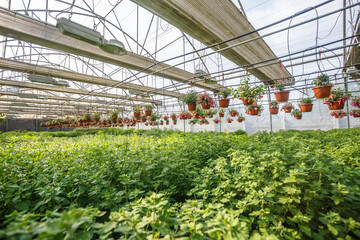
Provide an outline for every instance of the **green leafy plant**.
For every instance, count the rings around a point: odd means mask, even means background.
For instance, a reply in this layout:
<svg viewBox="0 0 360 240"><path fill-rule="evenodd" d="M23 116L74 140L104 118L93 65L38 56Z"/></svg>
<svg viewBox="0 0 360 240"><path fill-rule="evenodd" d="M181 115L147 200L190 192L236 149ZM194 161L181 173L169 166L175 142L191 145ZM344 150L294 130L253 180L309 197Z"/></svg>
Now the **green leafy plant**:
<svg viewBox="0 0 360 240"><path fill-rule="evenodd" d="M319 75L314 81L313 79L312 85L315 87L321 86L325 86L329 85L329 86L333 85L329 82L329 76L325 74L323 74Z"/></svg>
<svg viewBox="0 0 360 240"><path fill-rule="evenodd" d="M275 100L271 101L269 104L269 108L278 108L279 106L279 102L278 102Z"/></svg>
<svg viewBox="0 0 360 240"><path fill-rule="evenodd" d="M231 95L231 91L228 89L224 89L220 90L218 94L221 99L226 99Z"/></svg>
<svg viewBox="0 0 360 240"><path fill-rule="evenodd" d="M300 104L311 104L313 101L311 98L300 98Z"/></svg>
<svg viewBox="0 0 360 240"><path fill-rule="evenodd" d="M186 104L197 104L197 96L198 94L194 91L190 91L185 95L183 96L181 100Z"/></svg>
<svg viewBox="0 0 360 240"><path fill-rule="evenodd" d="M145 105L144 106L145 111L151 111L153 108L153 106L149 104Z"/></svg>
<svg viewBox="0 0 360 240"><path fill-rule="evenodd" d="M142 107L138 105L138 106L133 107L133 111L136 112L138 112L142 110L143 108Z"/></svg>
<svg viewBox="0 0 360 240"><path fill-rule="evenodd" d="M302 116L302 111L299 109L295 109L291 111L293 112L289 113L293 116Z"/></svg>
<svg viewBox="0 0 360 240"><path fill-rule="evenodd" d="M249 77L245 77L240 80L240 87L236 89L232 89L231 94L234 98L236 98L244 100L251 100L256 102L259 98L262 98L265 91L265 86L261 84L262 85L256 85L250 86L250 81Z"/></svg>
<svg viewBox="0 0 360 240"><path fill-rule="evenodd" d="M277 83L276 82L275 87L278 91L284 91L285 89L285 84L283 83Z"/></svg>
<svg viewBox="0 0 360 240"><path fill-rule="evenodd" d="M350 98L351 94L350 93L346 93L343 89L339 88L338 88L331 90L331 93L329 97L328 98L324 99L323 103L326 104L331 104L335 102L342 103L340 102L345 102L346 100Z"/></svg>

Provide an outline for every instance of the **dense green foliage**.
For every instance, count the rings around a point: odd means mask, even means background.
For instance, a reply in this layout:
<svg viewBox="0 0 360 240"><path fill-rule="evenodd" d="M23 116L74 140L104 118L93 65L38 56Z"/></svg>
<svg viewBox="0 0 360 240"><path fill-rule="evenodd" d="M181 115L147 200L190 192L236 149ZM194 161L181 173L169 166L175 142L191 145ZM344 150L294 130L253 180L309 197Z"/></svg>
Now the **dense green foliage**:
<svg viewBox="0 0 360 240"><path fill-rule="evenodd" d="M260 133L249 136L240 131L235 134L228 134L212 132L194 133L183 133L174 131L100 130L53 133L5 133L0 135L0 239L89 239L93 238L114 239L360 239L360 129L321 131L281 131L277 133Z"/></svg>

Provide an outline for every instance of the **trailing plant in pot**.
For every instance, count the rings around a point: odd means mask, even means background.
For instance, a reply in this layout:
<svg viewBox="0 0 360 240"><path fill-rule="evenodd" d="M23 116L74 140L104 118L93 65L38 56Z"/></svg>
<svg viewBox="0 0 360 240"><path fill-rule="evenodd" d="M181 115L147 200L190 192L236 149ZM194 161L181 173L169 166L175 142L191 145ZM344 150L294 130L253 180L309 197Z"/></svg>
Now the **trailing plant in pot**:
<svg viewBox="0 0 360 240"><path fill-rule="evenodd" d="M165 121L169 119L170 118L166 115L164 115L163 118Z"/></svg>
<svg viewBox="0 0 360 240"><path fill-rule="evenodd" d="M316 98L326 98L330 96L332 85L329 81L329 76L325 74L320 74L314 81L313 79L312 85L314 86L313 89L315 97Z"/></svg>
<svg viewBox="0 0 360 240"><path fill-rule="evenodd" d="M262 98L262 94L263 95L265 90L265 86L263 85L256 85L250 86L250 81L249 77L246 77L240 80L240 87L236 89L231 89L231 95L235 98L242 100L244 105L250 105L255 102L260 98Z"/></svg>
<svg viewBox="0 0 360 240"><path fill-rule="evenodd" d="M177 115L174 113L173 112L170 116L173 121L175 121L177 119Z"/></svg>
<svg viewBox="0 0 360 240"><path fill-rule="evenodd" d="M342 118L347 116L347 113L341 110L334 110L336 111L332 111L330 114L330 116L337 118Z"/></svg>
<svg viewBox="0 0 360 240"><path fill-rule="evenodd" d="M291 112L294 108L295 107L291 104L293 103L288 102L284 104L283 104L281 108L281 112L283 109L285 113L291 113Z"/></svg>
<svg viewBox="0 0 360 240"><path fill-rule="evenodd" d="M110 111L109 114L112 120L112 121L116 121L118 116L119 111L117 110L112 110L114 111Z"/></svg>
<svg viewBox="0 0 360 240"><path fill-rule="evenodd" d="M153 106L148 104L149 105L144 105L145 113L146 116L151 116L152 114Z"/></svg>
<svg viewBox="0 0 360 240"><path fill-rule="evenodd" d="M175 119L177 118L173 119L173 125L176 125L177 123L177 119Z"/></svg>
<svg viewBox="0 0 360 240"><path fill-rule="evenodd" d="M254 103L251 105L246 107L246 109L245 113L251 115L255 115L253 116L257 115L260 116L262 111L264 110L263 106L256 103Z"/></svg>
<svg viewBox="0 0 360 240"><path fill-rule="evenodd" d="M217 118L216 118L212 121L216 124L217 124L221 122L221 120Z"/></svg>
<svg viewBox="0 0 360 240"><path fill-rule="evenodd" d="M197 96L198 94L194 91L190 91L184 96L183 96L181 100L186 104L188 105L188 110L191 111L195 111L197 102Z"/></svg>
<svg viewBox="0 0 360 240"><path fill-rule="evenodd" d="M194 112L193 111L194 117L195 118L197 119L203 117L205 114L204 110L201 108L203 107L197 106Z"/></svg>
<svg viewBox="0 0 360 240"><path fill-rule="evenodd" d="M224 109L220 109L219 111L219 115L220 119L222 116L223 118L225 114L225 110Z"/></svg>
<svg viewBox="0 0 360 240"><path fill-rule="evenodd" d="M219 100L219 106L222 108L228 108L230 100L230 99L227 98L231 95L231 91L228 89L223 89L219 91L218 95L220 99Z"/></svg>
<svg viewBox="0 0 360 240"><path fill-rule="evenodd" d="M355 117L356 118L360 117L360 110L358 109L353 109L355 110L351 110L349 113L349 115Z"/></svg>
<svg viewBox="0 0 360 240"><path fill-rule="evenodd" d="M289 99L289 95L290 91L289 90L285 90L285 85L281 83L277 84L276 83L275 87L278 91L274 93L277 101L280 102L287 102Z"/></svg>
<svg viewBox="0 0 360 240"><path fill-rule="evenodd" d="M352 106L360 108L360 97L356 96L354 96L351 101L350 104Z"/></svg>
<svg viewBox="0 0 360 240"><path fill-rule="evenodd" d="M160 114L156 113L157 112L152 112L150 116L148 116L149 121L155 121L161 118Z"/></svg>
<svg viewBox="0 0 360 240"><path fill-rule="evenodd" d="M313 103L312 105L313 100L310 98L301 98L300 101L300 108L302 112L310 112L312 111Z"/></svg>
<svg viewBox="0 0 360 240"><path fill-rule="evenodd" d="M186 111L182 111L178 116L179 119L184 120L190 119L192 118L192 114L190 112Z"/></svg>
<svg viewBox="0 0 360 240"><path fill-rule="evenodd" d="M206 114L207 112L206 116L209 118L211 118L218 112L217 109L211 109L207 110Z"/></svg>
<svg viewBox="0 0 360 240"><path fill-rule="evenodd" d="M167 119L166 121L165 119L165 124L168 125L169 125L169 119Z"/></svg>
<svg viewBox="0 0 360 240"><path fill-rule="evenodd" d="M194 125L199 122L199 119L191 119L189 122L189 124Z"/></svg>
<svg viewBox="0 0 360 240"><path fill-rule="evenodd" d="M228 118L225 120L229 123L232 123L234 120L232 118Z"/></svg>
<svg viewBox="0 0 360 240"><path fill-rule="evenodd" d="M294 109L290 114L296 118L296 119L300 120L302 117L302 111L299 109Z"/></svg>
<svg viewBox="0 0 360 240"><path fill-rule="evenodd" d="M270 102L269 105L269 110L270 114L275 115L273 114L278 114L279 108L279 103L276 101L274 100Z"/></svg>
<svg viewBox="0 0 360 240"><path fill-rule="evenodd" d="M207 119L203 118L204 119L199 120L199 124L202 125L204 125L202 124L208 125L209 123Z"/></svg>
<svg viewBox="0 0 360 240"><path fill-rule="evenodd" d="M345 93L345 91L343 89L339 88L332 90L330 96L323 101L323 103L328 105L330 111L331 110L339 110L344 108L344 104L346 100L350 98L351 94L349 93Z"/></svg>
<svg viewBox="0 0 360 240"><path fill-rule="evenodd" d="M234 109L230 109L229 112L229 113L231 117L235 117L239 115L239 112L238 111Z"/></svg>
<svg viewBox="0 0 360 240"><path fill-rule="evenodd" d="M142 108L141 106L137 106L133 108L134 113L134 117L140 117Z"/></svg>
<svg viewBox="0 0 360 240"><path fill-rule="evenodd" d="M208 109L213 108L216 106L212 97L211 97L206 93L202 94L199 94L197 97L197 103L202 105L203 110L204 109Z"/></svg>
<svg viewBox="0 0 360 240"><path fill-rule="evenodd" d="M240 115L237 119L238 123L239 122L245 121L245 117L242 115Z"/></svg>

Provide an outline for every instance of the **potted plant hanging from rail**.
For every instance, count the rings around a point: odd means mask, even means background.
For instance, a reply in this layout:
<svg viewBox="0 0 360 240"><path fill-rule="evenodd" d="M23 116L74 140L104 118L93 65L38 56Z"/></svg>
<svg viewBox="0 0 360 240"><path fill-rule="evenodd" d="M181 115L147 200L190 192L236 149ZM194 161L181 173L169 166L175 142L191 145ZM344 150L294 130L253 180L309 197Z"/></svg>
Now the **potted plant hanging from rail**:
<svg viewBox="0 0 360 240"><path fill-rule="evenodd" d="M260 116L262 111L265 109L260 105L254 102L252 105L246 107L246 109L245 113L247 113L247 114L255 116L256 115Z"/></svg>
<svg viewBox="0 0 360 240"><path fill-rule="evenodd" d="M295 118L299 120L302 119L302 111L299 109L294 109L290 114L295 117Z"/></svg>
<svg viewBox="0 0 360 240"><path fill-rule="evenodd" d="M289 90L285 90L285 84L281 83L277 83L275 86L275 87L278 91L274 93L277 101L280 102L287 102L289 100L289 96L290 92Z"/></svg>
<svg viewBox="0 0 360 240"><path fill-rule="evenodd" d="M288 102L284 104L281 108L282 111L283 109L285 113L291 113L291 112L294 108L295 107L291 104L293 103Z"/></svg>
<svg viewBox="0 0 360 240"><path fill-rule="evenodd" d="M249 80L250 81L249 77L246 77L240 80L240 87L236 89L232 89L231 94L233 98L237 98L240 100L242 100L244 105L247 106L252 105L255 101L256 103L259 98L262 98L262 94L263 95L265 90L265 86L261 84L262 85L256 85L250 86Z"/></svg>
<svg viewBox="0 0 360 240"><path fill-rule="evenodd" d="M152 105L144 105L145 111L145 115L147 116L151 116L153 107Z"/></svg>
<svg viewBox="0 0 360 240"><path fill-rule="evenodd" d="M213 108L216 106L212 97L211 97L206 93L202 94L199 94L197 97L197 103L202 105L203 110L204 109L208 109Z"/></svg>
<svg viewBox="0 0 360 240"><path fill-rule="evenodd" d="M329 81L329 76L325 74L320 74L312 83L313 87L314 86L313 90L314 92L315 98L326 98L330 96L332 85Z"/></svg>
<svg viewBox="0 0 360 240"><path fill-rule="evenodd" d="M313 107L313 103L312 105L313 100L310 98L301 98L300 101L300 108L302 112L311 112Z"/></svg>
<svg viewBox="0 0 360 240"><path fill-rule="evenodd" d="M273 115L278 114L279 108L279 103L276 101L274 100L270 102L269 105L269 111L271 115Z"/></svg>
<svg viewBox="0 0 360 240"><path fill-rule="evenodd" d="M133 108L134 113L134 117L140 117L142 108L141 106L137 106Z"/></svg>
<svg viewBox="0 0 360 240"><path fill-rule="evenodd" d="M181 100L186 104L188 105L188 110L191 111L195 111L197 103L197 93L194 91L190 91L185 95L183 96Z"/></svg>
<svg viewBox="0 0 360 240"><path fill-rule="evenodd" d="M219 106L222 108L228 108L230 100L230 99L227 98L231 95L231 91L227 89L223 89L219 91L218 95L220 99L219 100Z"/></svg>
<svg viewBox="0 0 360 240"><path fill-rule="evenodd" d="M343 109L345 101L350 98L351 94L347 93L342 89L341 88L337 88L337 89L332 90L330 95L329 97L325 99L323 103L328 105L329 110L336 110Z"/></svg>

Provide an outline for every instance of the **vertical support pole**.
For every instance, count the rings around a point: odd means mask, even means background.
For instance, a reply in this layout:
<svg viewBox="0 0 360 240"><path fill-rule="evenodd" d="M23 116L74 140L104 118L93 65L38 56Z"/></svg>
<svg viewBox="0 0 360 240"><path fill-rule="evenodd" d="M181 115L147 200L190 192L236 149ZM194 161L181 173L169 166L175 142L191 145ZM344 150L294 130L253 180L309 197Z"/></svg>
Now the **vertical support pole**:
<svg viewBox="0 0 360 240"><path fill-rule="evenodd" d="M46 12L45 21L47 24L48 20L48 0L46 0Z"/></svg>
<svg viewBox="0 0 360 240"><path fill-rule="evenodd" d="M343 47L344 45L343 52L343 64L345 68L346 60L346 47L345 49L346 43L346 39L345 41L346 35L346 11L344 8L343 13ZM348 93L348 79L347 75L344 79L344 82L345 92ZM347 118L347 128L350 128L350 119L348 114ZM349 113L349 104L347 100L346 102L346 109L347 113ZM343 6L345 9L346 5L346 0L343 0Z"/></svg>
<svg viewBox="0 0 360 240"><path fill-rule="evenodd" d="M136 8L137 14L137 30L136 41L137 39L136 51L138 54L139 50L138 52L139 44L139 5L137 5L137 10Z"/></svg>
<svg viewBox="0 0 360 240"><path fill-rule="evenodd" d="M273 131L272 116L269 112L270 120L270 131L272 132ZM271 101L271 98L270 89L268 85L268 99L269 105ZM270 104L269 106L270 108Z"/></svg>
<svg viewBox="0 0 360 240"><path fill-rule="evenodd" d="M185 123L186 120L183 120L184 124L184 134L186 132L185 127L186 126Z"/></svg>

